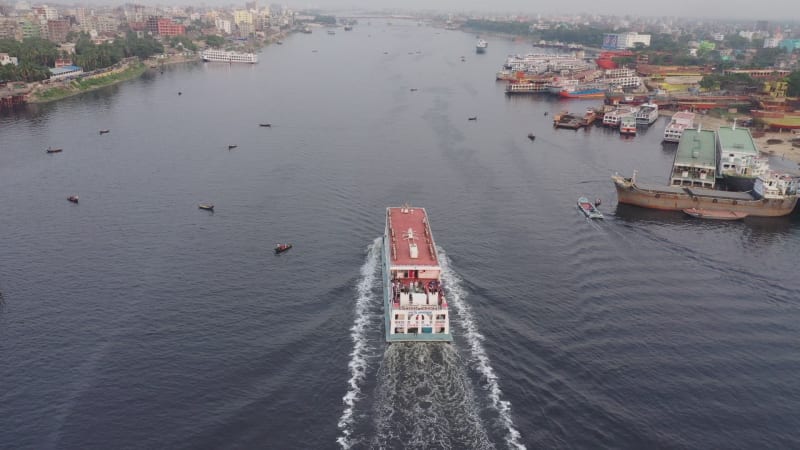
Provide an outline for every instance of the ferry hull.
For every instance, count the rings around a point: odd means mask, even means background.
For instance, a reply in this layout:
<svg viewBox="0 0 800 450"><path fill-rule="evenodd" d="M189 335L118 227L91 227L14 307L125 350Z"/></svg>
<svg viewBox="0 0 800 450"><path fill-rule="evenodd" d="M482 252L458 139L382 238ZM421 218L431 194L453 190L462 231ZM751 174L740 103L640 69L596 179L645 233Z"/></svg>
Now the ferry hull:
<svg viewBox="0 0 800 450"><path fill-rule="evenodd" d="M694 208L715 211L728 211L745 213L749 216L762 217L774 217L785 216L792 213L797 203L797 196L792 196L780 199L762 199L742 200L710 195L692 195L686 189L676 192L672 190L640 187L630 179L616 175L611 178L615 185L619 203L626 204L652 209L675 211L681 211Z"/></svg>

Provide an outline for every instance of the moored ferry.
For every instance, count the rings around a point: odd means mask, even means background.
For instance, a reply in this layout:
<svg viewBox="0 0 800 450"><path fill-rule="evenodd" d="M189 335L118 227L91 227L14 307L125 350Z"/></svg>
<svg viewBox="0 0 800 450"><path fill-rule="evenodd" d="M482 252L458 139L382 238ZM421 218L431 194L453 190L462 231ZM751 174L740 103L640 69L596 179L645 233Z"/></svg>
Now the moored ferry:
<svg viewBox="0 0 800 450"><path fill-rule="evenodd" d="M638 110L637 107L622 106L613 111L605 112L603 119L603 125L615 128L618 128L623 117L635 115Z"/></svg>
<svg viewBox="0 0 800 450"><path fill-rule="evenodd" d="M200 54L204 62L217 62L240 63L245 63L254 64L258 62L257 54L251 53L245 53L212 49L206 49Z"/></svg>
<svg viewBox="0 0 800 450"><path fill-rule="evenodd" d="M626 135L636 135L637 131L636 119L633 115L629 115L621 118L619 128L621 134Z"/></svg>
<svg viewBox="0 0 800 450"><path fill-rule="evenodd" d="M674 114L671 119L670 123L665 127L663 141L668 142L679 142L682 135L685 129L692 128L694 127L694 122L695 114L687 111L682 111Z"/></svg>
<svg viewBox="0 0 800 450"><path fill-rule="evenodd" d="M383 238L382 263L384 289L385 331L387 342L432 341L448 342L452 341L448 304L441 278L442 271L425 209L408 206L387 208L385 233Z"/></svg>
<svg viewBox="0 0 800 450"><path fill-rule="evenodd" d="M641 106L635 117L637 124L646 125L651 125L658 119L659 115L658 105L651 103L646 103Z"/></svg>

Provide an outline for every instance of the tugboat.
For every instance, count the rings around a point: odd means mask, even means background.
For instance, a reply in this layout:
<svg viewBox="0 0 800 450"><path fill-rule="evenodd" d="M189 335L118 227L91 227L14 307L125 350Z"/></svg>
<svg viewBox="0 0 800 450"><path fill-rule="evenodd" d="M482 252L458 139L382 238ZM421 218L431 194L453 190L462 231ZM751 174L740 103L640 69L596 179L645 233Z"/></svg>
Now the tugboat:
<svg viewBox="0 0 800 450"><path fill-rule="evenodd" d="M79 199L78 195L72 195L67 198L69 202L76 203L76 205L79 201Z"/></svg>
<svg viewBox="0 0 800 450"><path fill-rule="evenodd" d="M276 254L280 254L287 251L292 248L292 244L288 243L284 243L286 244L277 244L275 248L275 252Z"/></svg>

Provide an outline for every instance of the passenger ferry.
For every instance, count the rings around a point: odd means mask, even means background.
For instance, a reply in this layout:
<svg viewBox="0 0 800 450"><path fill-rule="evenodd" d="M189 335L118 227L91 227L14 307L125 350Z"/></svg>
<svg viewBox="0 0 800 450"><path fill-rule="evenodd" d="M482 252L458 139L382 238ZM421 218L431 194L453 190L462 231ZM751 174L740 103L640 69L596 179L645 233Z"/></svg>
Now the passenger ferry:
<svg viewBox="0 0 800 450"><path fill-rule="evenodd" d="M665 142L679 142L684 130L688 128L693 128L695 115L694 113L686 111L678 112L673 115L670 122L665 128L663 140Z"/></svg>
<svg viewBox="0 0 800 450"><path fill-rule="evenodd" d="M486 49L488 46L488 42L483 39L479 39L476 45L476 52L479 53L485 53Z"/></svg>
<svg viewBox="0 0 800 450"><path fill-rule="evenodd" d="M408 206L387 208L385 233L383 239L382 265L384 288L385 330L387 342L429 341L452 342L448 305L441 277L442 271L425 209Z"/></svg>
<svg viewBox="0 0 800 450"><path fill-rule="evenodd" d="M535 94L548 92L547 86L549 83L549 79L528 79L530 80L515 82L509 82L506 88L506 95L525 94Z"/></svg>
<svg viewBox="0 0 800 450"><path fill-rule="evenodd" d="M615 128L619 127L621 119L626 116L631 116L635 114L639 109L635 107L628 107L624 106L618 108L614 111L606 112L603 118L603 125Z"/></svg>
<svg viewBox="0 0 800 450"><path fill-rule="evenodd" d="M247 63L254 64L258 62L257 54L251 53L244 53L212 49L206 49L200 54L204 62L217 62L240 63Z"/></svg>
<svg viewBox="0 0 800 450"><path fill-rule="evenodd" d="M640 110L636 114L636 123L642 125L651 125L658 119L659 115L658 105L650 103L647 103L640 106Z"/></svg>
<svg viewBox="0 0 800 450"><path fill-rule="evenodd" d="M621 118L619 128L621 134L626 135L636 135L637 132L636 119L633 115L628 115Z"/></svg>

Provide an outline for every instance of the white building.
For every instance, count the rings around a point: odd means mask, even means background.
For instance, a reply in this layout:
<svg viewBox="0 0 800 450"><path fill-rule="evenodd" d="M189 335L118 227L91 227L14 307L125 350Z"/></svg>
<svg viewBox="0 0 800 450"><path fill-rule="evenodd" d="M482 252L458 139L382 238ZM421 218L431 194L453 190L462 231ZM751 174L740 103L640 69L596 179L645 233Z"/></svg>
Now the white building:
<svg viewBox="0 0 800 450"><path fill-rule="evenodd" d="M604 35L604 39L602 44L603 48L610 49L624 49L636 47L636 44L641 44L645 46L650 46L650 42L651 36L648 34L639 34L636 32L626 32L624 33L609 33Z"/></svg>
<svg viewBox="0 0 800 450"><path fill-rule="evenodd" d="M216 19L215 22L215 27L219 30L227 34L231 34L231 21L222 19Z"/></svg>
<svg viewBox="0 0 800 450"><path fill-rule="evenodd" d="M713 40L718 41L724 41L725 37L726 36L722 33L713 33L712 36Z"/></svg>
<svg viewBox="0 0 800 450"><path fill-rule="evenodd" d="M774 38L765 38L763 48L774 48L778 47L781 40L782 39Z"/></svg>
<svg viewBox="0 0 800 450"><path fill-rule="evenodd" d="M0 53L0 66L4 66L8 64L18 65L18 58L16 57L12 57L7 53Z"/></svg>

